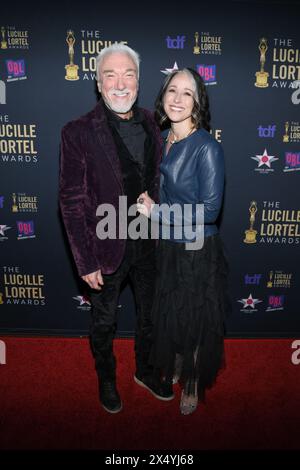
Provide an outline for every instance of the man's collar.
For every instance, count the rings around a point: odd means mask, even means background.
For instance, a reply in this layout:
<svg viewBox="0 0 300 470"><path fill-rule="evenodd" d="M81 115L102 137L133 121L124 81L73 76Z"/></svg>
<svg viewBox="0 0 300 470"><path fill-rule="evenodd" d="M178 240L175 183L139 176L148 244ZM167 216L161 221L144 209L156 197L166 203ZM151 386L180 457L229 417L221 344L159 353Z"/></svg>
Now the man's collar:
<svg viewBox="0 0 300 470"><path fill-rule="evenodd" d="M123 119L119 116L113 111L107 107L104 101L103 100L103 105L108 121L115 124L115 125L119 127L121 122L122 123L128 122L135 123L141 123L144 119L142 114L138 107L134 104L132 108L133 114L131 118L127 119Z"/></svg>

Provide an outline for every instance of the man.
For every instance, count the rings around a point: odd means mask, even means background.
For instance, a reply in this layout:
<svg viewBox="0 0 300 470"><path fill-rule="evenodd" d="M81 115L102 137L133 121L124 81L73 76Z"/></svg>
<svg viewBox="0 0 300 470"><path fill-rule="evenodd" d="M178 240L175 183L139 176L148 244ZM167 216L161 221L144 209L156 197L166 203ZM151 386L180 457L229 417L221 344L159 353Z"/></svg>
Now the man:
<svg viewBox="0 0 300 470"><path fill-rule="evenodd" d="M60 183L60 204L64 222L79 275L91 287L92 321L90 336L99 382L99 397L104 409L112 414L121 411L122 403L116 385L116 362L113 352L113 340L115 331L117 307L121 284L129 277L133 285L137 310L135 345L136 367L135 381L161 400L169 400L174 397L170 386L153 379L153 370L148 363L152 330L151 313L155 276L155 240L131 239L99 239L96 234L96 227L99 220L96 216L97 206L106 203L115 206L117 222L119 213L119 196L127 196L128 207L136 203L138 195L147 189L153 199L157 201L159 184L158 167L160 162L161 148L160 134L150 112L135 106L138 92L139 58L137 53L124 44L115 44L102 50L97 58L97 82L101 97L95 108L88 114L67 124L62 132Z"/></svg>

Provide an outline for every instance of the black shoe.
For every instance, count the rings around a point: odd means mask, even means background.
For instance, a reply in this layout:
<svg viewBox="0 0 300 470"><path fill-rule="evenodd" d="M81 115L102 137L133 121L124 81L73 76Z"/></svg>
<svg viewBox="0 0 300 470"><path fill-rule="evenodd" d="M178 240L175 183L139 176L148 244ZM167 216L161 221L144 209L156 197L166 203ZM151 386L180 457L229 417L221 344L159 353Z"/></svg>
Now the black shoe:
<svg viewBox="0 0 300 470"><path fill-rule="evenodd" d="M120 396L116 388L116 385L114 381L100 380L99 389L99 397L102 405L105 410L110 413L116 413L120 412L122 408L122 404Z"/></svg>
<svg viewBox="0 0 300 470"><path fill-rule="evenodd" d="M151 377L139 377L136 375L134 375L134 381L139 385L148 390L154 396L158 399L164 401L169 401L173 399L174 398L174 394L172 389L172 385L167 383L168 382L160 382L156 381Z"/></svg>

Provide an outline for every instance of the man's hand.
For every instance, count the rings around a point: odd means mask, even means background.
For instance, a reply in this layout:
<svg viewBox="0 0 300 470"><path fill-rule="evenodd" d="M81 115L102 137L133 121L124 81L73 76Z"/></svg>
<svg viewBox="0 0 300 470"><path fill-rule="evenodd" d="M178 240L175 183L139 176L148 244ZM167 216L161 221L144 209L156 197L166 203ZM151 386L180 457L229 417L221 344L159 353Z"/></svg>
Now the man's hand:
<svg viewBox="0 0 300 470"><path fill-rule="evenodd" d="M137 204L136 204L138 212L144 215L149 218L154 205L154 201L149 197L148 192L149 191L143 192L145 193L140 194L137 200Z"/></svg>
<svg viewBox="0 0 300 470"><path fill-rule="evenodd" d="M101 272L101 270L98 270L95 272L80 277L93 289L97 290L101 290L101 286L105 285L104 284L103 278Z"/></svg>

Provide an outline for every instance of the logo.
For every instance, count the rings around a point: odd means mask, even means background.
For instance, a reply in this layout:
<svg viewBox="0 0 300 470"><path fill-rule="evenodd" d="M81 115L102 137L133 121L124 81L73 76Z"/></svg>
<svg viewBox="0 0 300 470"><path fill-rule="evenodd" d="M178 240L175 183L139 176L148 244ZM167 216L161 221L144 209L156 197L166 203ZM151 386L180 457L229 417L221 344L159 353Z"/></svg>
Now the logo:
<svg viewBox="0 0 300 470"><path fill-rule="evenodd" d="M261 155L257 155L251 158L257 161L258 163L258 168L255 168L255 171L257 171L262 174L266 174L274 171L275 170L271 168L271 163L272 163L277 160L278 160L278 158L274 156L269 156L266 149L265 149L263 154ZM266 166L268 168L261 168L262 166Z"/></svg>
<svg viewBox="0 0 300 470"><path fill-rule="evenodd" d="M257 237L257 230L254 229L255 220L257 211L257 202L255 201L251 201L249 208L250 217L249 218L250 224L249 229L245 230L245 234L244 243L249 244L253 244L257 242L256 235Z"/></svg>
<svg viewBox="0 0 300 470"><path fill-rule="evenodd" d="M267 282L267 288L290 288L291 286L292 273L285 273L281 271L273 271L273 270L269 272L269 279Z"/></svg>
<svg viewBox="0 0 300 470"><path fill-rule="evenodd" d="M196 69L198 73L202 78L205 84L208 85L215 85L217 84L216 77L216 65L212 65L200 64L196 66Z"/></svg>
<svg viewBox="0 0 300 470"><path fill-rule="evenodd" d="M8 26L6 29L3 25L1 28L1 33L2 39L0 43L0 49L29 49L29 39L27 30L16 30L16 26Z"/></svg>
<svg viewBox="0 0 300 470"><path fill-rule="evenodd" d="M259 285L261 280L262 274L255 274L251 275L247 274L245 276L245 285Z"/></svg>
<svg viewBox="0 0 300 470"><path fill-rule="evenodd" d="M284 172L299 171L300 169L300 152L286 152L285 155L285 166L283 170Z"/></svg>
<svg viewBox="0 0 300 470"><path fill-rule="evenodd" d="M299 51L299 45L295 44L291 38L283 38L278 36L270 40L264 37L259 40L258 48L259 52L259 70L255 73L256 79L254 85L259 88L266 88L270 85L272 88L285 89L291 88L295 90L300 84ZM292 93L291 99L293 104L299 104L299 94L300 90L298 89ZM270 72L265 71L266 64Z"/></svg>
<svg viewBox="0 0 300 470"><path fill-rule="evenodd" d="M290 141L289 130L289 123L288 120L285 124L285 134L283 136L283 142L288 142Z"/></svg>
<svg viewBox="0 0 300 470"><path fill-rule="evenodd" d="M248 311L255 312L258 310L255 307L257 304L262 302L261 300L253 298L251 292L250 295L249 294L248 298L245 298L238 300L238 302L243 304L243 308L240 310L244 312L250 312Z"/></svg>
<svg viewBox="0 0 300 470"><path fill-rule="evenodd" d="M3 120L0 124L0 160L4 163L10 162L27 163L36 163L38 160L37 151L35 147L37 135L36 125L32 124L10 123L8 115L5 115Z"/></svg>
<svg viewBox="0 0 300 470"><path fill-rule="evenodd" d="M0 241L3 241L8 239L9 238L5 236L5 232L10 229L12 228L6 225L0 225Z"/></svg>
<svg viewBox="0 0 300 470"><path fill-rule="evenodd" d="M1 104L5 105L6 103L6 85L4 81L0 80L0 104Z"/></svg>
<svg viewBox="0 0 300 470"><path fill-rule="evenodd" d="M77 304L77 308L81 310L87 311L91 309L91 305L90 301L87 296L82 296L78 295L78 296L72 298L80 303L79 304L78 306Z"/></svg>
<svg viewBox="0 0 300 470"><path fill-rule="evenodd" d="M271 55L273 60L272 69L272 76L273 82L272 87L281 88L296 88L296 83L300 80L299 57L299 46L293 43L294 41L289 38L279 38L277 37L273 39L274 46Z"/></svg>
<svg viewBox="0 0 300 470"><path fill-rule="evenodd" d="M168 75L177 70L178 70L178 66L176 61L173 66L173 68L166 68L163 70L161 70L162 73L166 75Z"/></svg>
<svg viewBox="0 0 300 470"><path fill-rule="evenodd" d="M100 53L102 49L117 43L124 44L126 45L129 42L121 40L108 40L103 38L98 30L90 30L80 29L81 38L77 39L77 34L71 29L69 29L65 40L67 44L67 50L69 58L68 62L65 66L65 79L68 81L76 81L81 78L84 80L96 80L96 56ZM82 77L79 76L79 70L82 70Z"/></svg>
<svg viewBox="0 0 300 470"><path fill-rule="evenodd" d="M67 33L66 41L68 45L69 65L68 63L65 67L66 71L65 79L67 80L74 81L79 80L78 71L79 66L74 64L74 50L75 38L74 34L72 30L69 30Z"/></svg>
<svg viewBox="0 0 300 470"><path fill-rule="evenodd" d="M276 130L276 125L269 125L268 127L264 127L260 125L258 128L258 133L259 137L264 138L273 138Z"/></svg>
<svg viewBox="0 0 300 470"><path fill-rule="evenodd" d="M0 43L0 48L3 49L7 49L8 45L7 46L7 41L5 35L6 35L6 31L4 27L2 25L1 30L2 39Z"/></svg>
<svg viewBox="0 0 300 470"><path fill-rule="evenodd" d="M36 237L34 231L34 225L33 221L17 221L17 226L18 232L17 239L19 240L23 239L34 238Z"/></svg>
<svg viewBox="0 0 300 470"><path fill-rule="evenodd" d="M221 46L222 38L219 36L212 36L207 32L201 32L200 37L200 46L199 43L199 33L195 31L195 45L193 48L193 54L209 54L220 55L221 53Z"/></svg>
<svg viewBox="0 0 300 470"><path fill-rule="evenodd" d="M4 304L25 305L38 306L45 305L45 298L43 290L45 282L43 274L34 274L22 273L20 266L5 266L2 268L3 272L3 277L0 284L4 286L4 292L2 295L2 300Z"/></svg>
<svg viewBox="0 0 300 470"><path fill-rule="evenodd" d="M37 202L37 196L29 196L24 193L13 193L12 196L12 200L13 202L11 208L12 212L16 213L17 212L36 212L38 211Z"/></svg>
<svg viewBox="0 0 300 470"><path fill-rule="evenodd" d="M264 71L264 68L266 60L266 53L268 49L267 40L266 38L261 38L260 41L258 48L260 52L260 71L255 72L256 80L254 84L254 85L259 88L265 88L269 86L268 81L269 73Z"/></svg>
<svg viewBox="0 0 300 470"><path fill-rule="evenodd" d="M281 209L279 201L263 201L262 204L263 207L261 213L260 226L258 227L258 231L260 238L259 243L271 244L292 245L292 244L297 245L300 241L300 210L290 209Z"/></svg>
<svg viewBox="0 0 300 470"><path fill-rule="evenodd" d="M292 122L287 121L284 126L285 128L285 133L283 134L282 141L285 143L290 143L288 142L295 143L299 143L300 141L300 122L296 121L292 121Z"/></svg>
<svg viewBox="0 0 300 470"><path fill-rule="evenodd" d="M6 64L8 77L7 78L7 82L9 82L26 79L27 78L25 74L25 63L24 59L19 59L21 60L6 60Z"/></svg>
<svg viewBox="0 0 300 470"><path fill-rule="evenodd" d="M283 310L284 298L286 297L283 295L270 295L268 299L268 306L266 309L266 311L270 311Z"/></svg>
<svg viewBox="0 0 300 470"><path fill-rule="evenodd" d="M166 37L167 48L172 49L183 49L184 47L184 43L186 39L186 37L184 36L177 36L176 38L172 38L169 36Z"/></svg>

